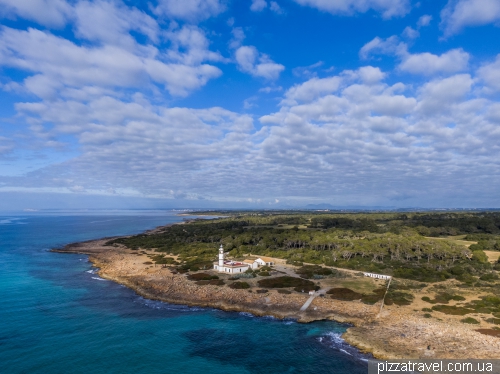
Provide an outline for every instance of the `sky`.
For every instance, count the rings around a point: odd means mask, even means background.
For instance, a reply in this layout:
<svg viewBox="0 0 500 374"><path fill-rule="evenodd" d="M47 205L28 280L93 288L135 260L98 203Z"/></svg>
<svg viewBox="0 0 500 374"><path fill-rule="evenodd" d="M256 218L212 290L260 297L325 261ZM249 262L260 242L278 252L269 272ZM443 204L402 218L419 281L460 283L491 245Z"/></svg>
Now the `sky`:
<svg viewBox="0 0 500 374"><path fill-rule="evenodd" d="M0 0L0 210L63 208L190 208L287 208L326 203L335 206L364 206L450 208L500 208L500 1L496 0L125 0Z"/></svg>

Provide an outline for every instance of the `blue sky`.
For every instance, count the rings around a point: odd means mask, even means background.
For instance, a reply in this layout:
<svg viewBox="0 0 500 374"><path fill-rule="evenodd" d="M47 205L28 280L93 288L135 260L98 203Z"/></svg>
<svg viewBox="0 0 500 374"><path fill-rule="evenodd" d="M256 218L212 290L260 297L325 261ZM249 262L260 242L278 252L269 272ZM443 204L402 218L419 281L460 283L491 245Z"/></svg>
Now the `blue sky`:
<svg viewBox="0 0 500 374"><path fill-rule="evenodd" d="M500 207L500 151L500 2L496 0L275 0L151 0L0 0L0 198L4 209L76 207L228 207L281 208L327 203L338 206L450 207Z"/></svg>

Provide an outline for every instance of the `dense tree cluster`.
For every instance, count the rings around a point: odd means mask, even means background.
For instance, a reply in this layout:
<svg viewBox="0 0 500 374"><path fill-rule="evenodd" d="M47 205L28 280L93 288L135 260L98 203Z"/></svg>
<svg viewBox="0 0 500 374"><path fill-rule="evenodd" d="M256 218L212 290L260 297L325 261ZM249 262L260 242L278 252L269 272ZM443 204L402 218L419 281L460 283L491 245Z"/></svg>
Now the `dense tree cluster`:
<svg viewBox="0 0 500 374"><path fill-rule="evenodd" d="M473 275L480 275L492 268L483 250L499 250L500 237L495 235L500 232L500 213L397 214L391 213L357 214L324 214L302 213L273 214L262 212L208 220L199 219L186 224L169 226L159 233L148 235L144 234L113 240L108 244L121 243L133 249L144 248L153 248L158 251L178 255L183 269L196 268L209 268L217 253L217 248L221 243L232 256L238 258L248 254L275 256L299 263L309 263L390 274L400 277L432 282L454 277L470 283L474 280ZM479 243L468 248L453 241L437 239L446 235L466 235L464 239L479 238Z"/></svg>

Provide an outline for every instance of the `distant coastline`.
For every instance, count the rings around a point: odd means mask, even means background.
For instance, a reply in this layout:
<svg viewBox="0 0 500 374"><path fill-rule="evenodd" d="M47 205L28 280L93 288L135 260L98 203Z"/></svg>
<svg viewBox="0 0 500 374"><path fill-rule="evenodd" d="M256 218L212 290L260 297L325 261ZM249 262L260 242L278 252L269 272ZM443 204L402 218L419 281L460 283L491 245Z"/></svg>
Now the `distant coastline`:
<svg viewBox="0 0 500 374"><path fill-rule="evenodd" d="M170 303L215 308L227 311L246 312L259 316L273 316L280 319L291 318L303 323L321 320L332 320L353 325L342 335L346 342L366 353L370 353L381 359L398 358L402 359L415 358L500 358L500 339L492 336L482 335L469 326L457 322L455 316L443 315L442 320L434 320L422 319L415 311L415 305L405 306L386 306L379 315L380 304L367 305L357 301L341 301L323 297L316 297L311 306L304 312L299 311L309 296L301 293L282 294L274 290L262 294L212 285L197 285L182 274L172 272L169 268L149 266L145 255L121 246L108 246L104 244L114 237L69 244L52 252L87 254L91 262L98 268L100 277L125 285L144 297ZM170 225L146 231L145 234L155 233ZM188 224L188 220L175 224Z"/></svg>

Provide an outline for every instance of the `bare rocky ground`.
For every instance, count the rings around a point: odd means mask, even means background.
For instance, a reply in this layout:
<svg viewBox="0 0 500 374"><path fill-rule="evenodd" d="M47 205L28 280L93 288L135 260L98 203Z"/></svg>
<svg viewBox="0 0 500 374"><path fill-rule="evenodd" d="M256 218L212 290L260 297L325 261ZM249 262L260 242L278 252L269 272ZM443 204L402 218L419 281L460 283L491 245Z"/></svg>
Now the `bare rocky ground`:
<svg viewBox="0 0 500 374"><path fill-rule="evenodd" d="M475 329L492 327L482 320L480 325L468 325L459 321L464 316L453 316L434 311L432 318L424 318L421 309L432 305L421 301L421 296L431 295L428 288L418 291L415 295L415 301L409 306L386 306L380 314L380 303L373 305L367 305L357 301L344 301L334 300L327 297L316 297L309 308L304 312L298 312L309 296L301 293L281 294L274 290L261 294L255 292L257 288L252 287L252 291L232 289L226 286L197 285L182 274L175 274L170 269L143 264L150 259L146 255L124 248L104 246L106 239L71 244L55 252L88 254L91 262L100 269L99 273L101 277L115 281L133 289L144 297L185 305L212 307L230 311L243 311L262 316L271 315L280 318L296 318L300 323L326 319L353 324L342 337L349 343L381 359L398 358L454 358L458 359L473 358L500 358L500 338L479 333ZM327 280L321 287L332 286L335 280ZM281 270L290 273L289 269L281 265ZM477 297L477 293L468 298ZM250 281L253 286L256 281Z"/></svg>

